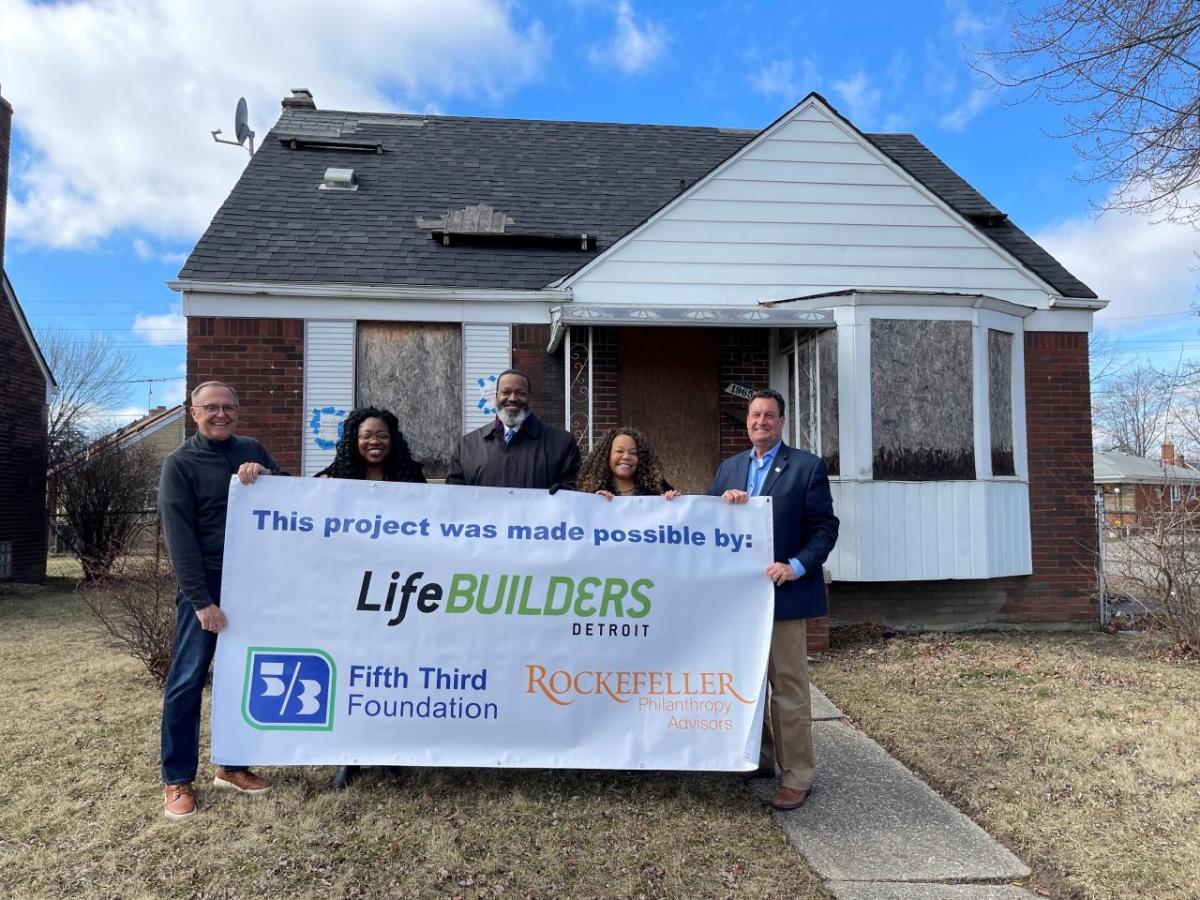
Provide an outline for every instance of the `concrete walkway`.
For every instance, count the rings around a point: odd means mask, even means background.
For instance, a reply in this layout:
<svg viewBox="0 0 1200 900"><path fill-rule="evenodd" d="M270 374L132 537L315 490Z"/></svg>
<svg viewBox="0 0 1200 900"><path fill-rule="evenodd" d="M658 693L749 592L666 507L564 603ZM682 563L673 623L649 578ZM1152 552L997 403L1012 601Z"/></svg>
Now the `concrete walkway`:
<svg viewBox="0 0 1200 900"><path fill-rule="evenodd" d="M1030 875L1030 869L865 735L841 721L842 713L814 686L812 711L817 775L811 796L800 810L773 814L791 842L823 880L827 890L840 900L1019 900L1037 895L1005 883ZM777 788L777 781L753 781L753 790L767 801Z"/></svg>

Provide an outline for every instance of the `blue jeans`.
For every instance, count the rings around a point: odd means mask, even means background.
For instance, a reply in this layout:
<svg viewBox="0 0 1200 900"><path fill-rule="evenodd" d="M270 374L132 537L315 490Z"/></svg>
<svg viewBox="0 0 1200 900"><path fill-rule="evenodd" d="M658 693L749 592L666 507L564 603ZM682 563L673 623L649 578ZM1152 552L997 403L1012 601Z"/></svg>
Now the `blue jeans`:
<svg viewBox="0 0 1200 900"><path fill-rule="evenodd" d="M170 669L165 683L161 735L162 779L165 784L185 784L195 781L198 767L202 694L216 647L217 635L203 630L192 605L180 592L177 598L177 616L174 648ZM207 572L210 595L219 606L221 572ZM226 771L244 771L244 766L223 765Z"/></svg>

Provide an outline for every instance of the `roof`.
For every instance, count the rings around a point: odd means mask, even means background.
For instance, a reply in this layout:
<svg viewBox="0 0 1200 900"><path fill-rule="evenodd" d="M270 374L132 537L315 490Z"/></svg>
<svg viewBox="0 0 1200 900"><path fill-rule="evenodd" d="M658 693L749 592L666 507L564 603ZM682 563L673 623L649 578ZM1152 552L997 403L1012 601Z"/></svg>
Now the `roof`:
<svg viewBox="0 0 1200 900"><path fill-rule="evenodd" d="M15 291L6 273L0 272L0 292L9 302L14 312L18 327L29 347L31 353L46 383L48 393L57 391L57 383L30 327L19 302Z"/></svg>
<svg viewBox="0 0 1200 900"><path fill-rule="evenodd" d="M123 447L138 443L165 427L175 423L184 417L185 411L185 406L181 403L171 407L152 410L144 417L114 432L102 440L108 442L117 441Z"/></svg>
<svg viewBox="0 0 1200 900"><path fill-rule="evenodd" d="M182 268L180 280L215 281L425 285L453 287L540 289L582 267L756 137L759 132L697 127L407 115L285 108ZM1097 297L910 134L865 135L876 147L1062 295L1091 299ZM491 207L504 226L503 245L493 236L435 241L431 221L479 203ZM327 168L354 168L361 191L317 190ZM587 250L564 236L588 236Z"/></svg>
<svg viewBox="0 0 1200 900"><path fill-rule="evenodd" d="M1093 456L1094 482L1098 484L1121 484L1130 483L1161 484L1176 483L1200 485L1200 471L1175 465L1165 466L1158 460L1141 458L1119 451L1095 452Z"/></svg>

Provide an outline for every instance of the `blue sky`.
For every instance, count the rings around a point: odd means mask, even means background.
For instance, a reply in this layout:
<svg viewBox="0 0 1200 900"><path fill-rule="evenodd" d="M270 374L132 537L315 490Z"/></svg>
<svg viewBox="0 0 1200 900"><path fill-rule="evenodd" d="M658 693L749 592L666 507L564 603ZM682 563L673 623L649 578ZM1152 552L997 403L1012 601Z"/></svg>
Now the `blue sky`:
<svg viewBox="0 0 1200 900"><path fill-rule="evenodd" d="M136 352L140 379L110 403L114 421L182 398L184 347L177 295L165 287L247 162L244 151L212 143L211 129L231 131L234 103L247 96L252 127L265 136L290 88L305 85L324 108L762 128L815 89L864 131L911 131L1111 303L1100 319L1131 360L1150 359L1163 366L1200 355L1200 321L1188 313L1197 300L1196 231L1118 215L1095 217L1088 203L1104 199L1107 188L1074 182L1079 164L1069 143L1049 136L1060 128L1061 109L1038 102L1011 105L966 64L966 50L1000 40L1007 28L1008 6L960 0L896 3L719 2L692 4L622 0L520 3L495 0L361 0L333 5L315 0L288 2L113 0L55 3L0 0L0 88L15 110L6 266L34 328L67 328L84 340L93 330Z"/></svg>

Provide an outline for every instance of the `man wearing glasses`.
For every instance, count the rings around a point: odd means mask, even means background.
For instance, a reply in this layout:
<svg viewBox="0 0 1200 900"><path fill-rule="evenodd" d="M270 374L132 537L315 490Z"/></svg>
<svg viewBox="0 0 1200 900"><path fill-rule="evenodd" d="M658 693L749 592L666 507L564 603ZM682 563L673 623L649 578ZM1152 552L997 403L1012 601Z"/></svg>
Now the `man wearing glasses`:
<svg viewBox="0 0 1200 900"><path fill-rule="evenodd" d="M229 477L236 474L244 482L251 482L262 473L279 474L279 468L265 448L256 440L235 435L239 406L235 390L225 383L210 381L198 385L191 393L191 413L198 431L165 459L159 487L157 507L179 588L174 650L164 692L161 744L165 816L175 819L188 818L197 810L193 785L198 765L202 693L215 650L218 633L228 624L219 606ZM220 765L213 785L252 794L268 791L269 783L243 766Z"/></svg>

